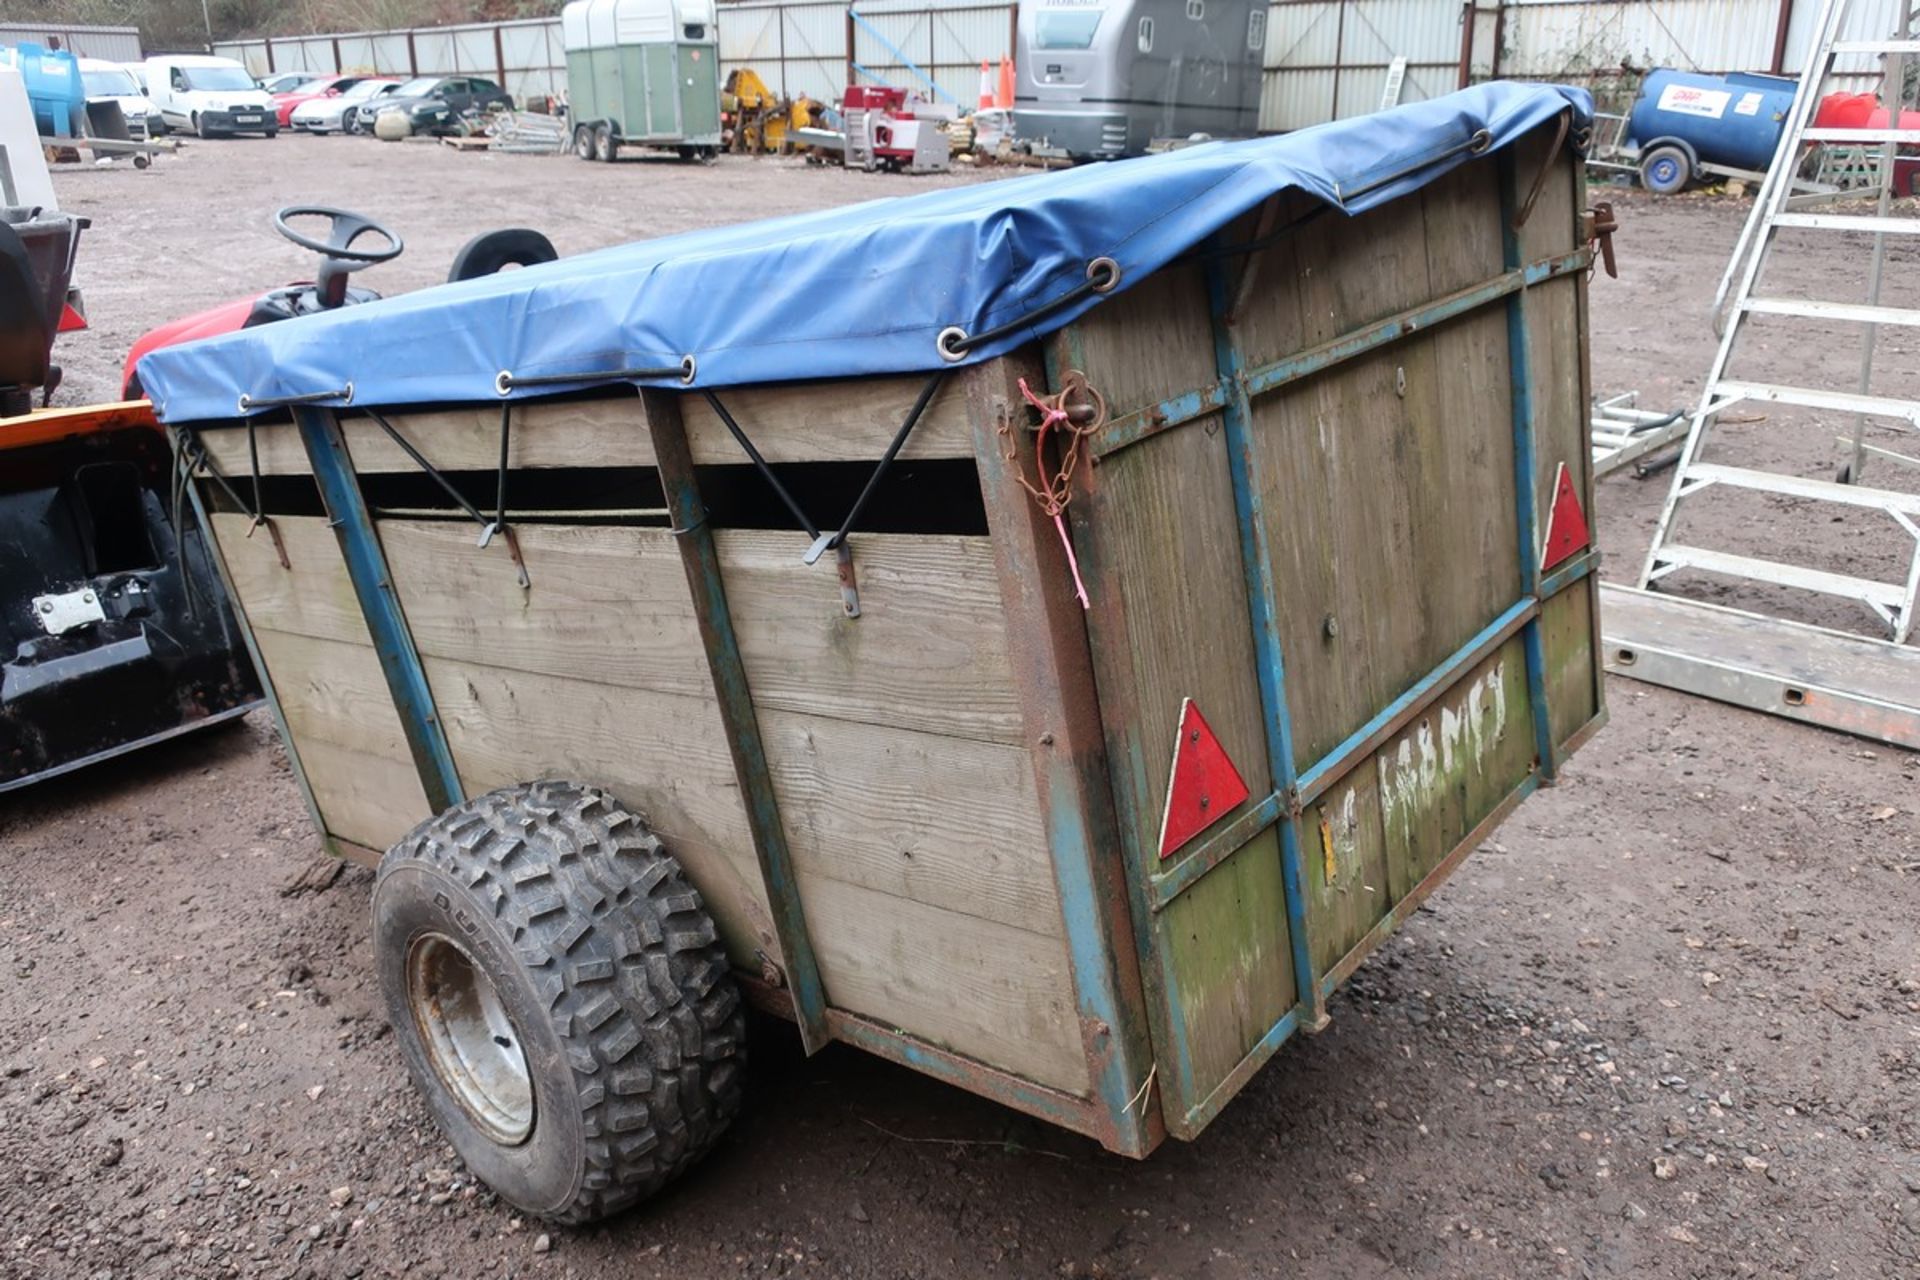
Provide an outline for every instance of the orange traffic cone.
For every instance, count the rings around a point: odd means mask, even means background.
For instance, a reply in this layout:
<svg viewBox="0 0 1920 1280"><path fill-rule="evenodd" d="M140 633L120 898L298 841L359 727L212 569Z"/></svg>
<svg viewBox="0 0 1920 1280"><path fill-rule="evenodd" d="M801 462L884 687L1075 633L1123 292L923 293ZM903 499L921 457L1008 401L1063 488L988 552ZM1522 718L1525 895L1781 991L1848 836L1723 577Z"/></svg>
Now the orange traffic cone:
<svg viewBox="0 0 1920 1280"><path fill-rule="evenodd" d="M993 108L995 95L994 79L989 60L981 59L980 70L978 108L983 110Z"/></svg>
<svg viewBox="0 0 1920 1280"><path fill-rule="evenodd" d="M998 86L994 101L995 106L1002 109L1009 109L1013 107L1015 94L1014 87L1014 67L1010 56L1003 55L999 70Z"/></svg>

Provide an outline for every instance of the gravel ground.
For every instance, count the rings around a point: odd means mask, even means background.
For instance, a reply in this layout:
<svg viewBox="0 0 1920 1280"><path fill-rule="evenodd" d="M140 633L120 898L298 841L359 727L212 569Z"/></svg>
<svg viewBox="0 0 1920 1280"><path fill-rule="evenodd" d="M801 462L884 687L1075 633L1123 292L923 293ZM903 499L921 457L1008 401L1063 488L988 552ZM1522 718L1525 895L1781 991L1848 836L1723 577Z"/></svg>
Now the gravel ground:
<svg viewBox="0 0 1920 1280"><path fill-rule="evenodd" d="M605 1228L564 1232L520 1219L470 1182L408 1085L371 984L365 873L288 896L317 844L265 717L0 801L0 1277L458 1276L1236 1277L1240 1276L1912 1276L1920 1273L1920 936L1915 922L1916 756L1615 680L1611 721L1553 788L1531 799L1333 1003L1331 1028L1287 1047L1199 1141L1135 1163L921 1077L837 1047L807 1061L784 1026L755 1026L750 1106L716 1153L677 1190ZM59 178L62 201L95 219L80 268L96 328L62 342L72 399L110 394L125 345L158 320L302 273L306 259L265 227L274 205L332 202L388 219L408 237L407 256L360 279L391 291L431 284L468 234L498 224L539 226L567 252L702 224L909 192L937 180L857 176L782 162L584 164L288 137L197 146L148 173L86 170ZM1713 347L1704 309L1746 206L1730 199L1622 200L1622 281L1594 285L1596 387L1678 407L1695 395ZM1615 574L1630 573L1658 508L1661 480L1602 483L1600 529ZM1777 463L1829 469L1833 425L1752 424ZM1842 557L1861 555L1822 514L1803 545ZM1712 517L1697 534L1771 533L1784 508L1759 521ZM1802 341L1767 359L1799 365L1852 350ZM1915 374L1909 344L1881 362L1894 377ZM1858 263L1832 252L1816 275L1838 279Z"/></svg>

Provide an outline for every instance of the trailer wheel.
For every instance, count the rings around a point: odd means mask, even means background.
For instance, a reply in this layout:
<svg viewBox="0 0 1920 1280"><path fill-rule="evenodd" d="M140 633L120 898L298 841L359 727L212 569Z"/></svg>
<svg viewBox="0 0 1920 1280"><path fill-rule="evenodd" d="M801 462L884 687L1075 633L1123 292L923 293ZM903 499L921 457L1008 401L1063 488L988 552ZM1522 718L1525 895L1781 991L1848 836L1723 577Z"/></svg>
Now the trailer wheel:
<svg viewBox="0 0 1920 1280"><path fill-rule="evenodd" d="M576 156L581 159L590 161L595 158L596 145L592 125L582 124L576 127L574 134L573 149Z"/></svg>
<svg viewBox="0 0 1920 1280"><path fill-rule="evenodd" d="M404 1060L444 1133L474 1173L522 1210L565 1222L587 1222L621 1210L660 1189L709 1149L739 1108L744 1052L744 1013L712 920L678 865L641 819L598 788L575 782L544 781L494 791L452 808L417 828L385 854L373 894L374 941L380 985Z"/></svg>
<svg viewBox="0 0 1920 1280"><path fill-rule="evenodd" d="M594 134L594 159L609 163L613 162L617 159L618 145L611 126L604 123L596 127Z"/></svg>
<svg viewBox="0 0 1920 1280"><path fill-rule="evenodd" d="M1677 147L1659 147L1642 157L1639 173L1643 187L1651 192L1664 195L1675 194L1683 190L1692 179L1692 166L1686 154Z"/></svg>

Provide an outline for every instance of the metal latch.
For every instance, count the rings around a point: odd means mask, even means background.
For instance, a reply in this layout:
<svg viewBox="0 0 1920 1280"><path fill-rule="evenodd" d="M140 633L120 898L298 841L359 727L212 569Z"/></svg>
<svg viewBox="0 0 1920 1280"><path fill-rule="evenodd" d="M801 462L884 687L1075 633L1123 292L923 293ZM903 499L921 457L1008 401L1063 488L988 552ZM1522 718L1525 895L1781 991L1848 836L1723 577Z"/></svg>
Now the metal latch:
<svg viewBox="0 0 1920 1280"><path fill-rule="evenodd" d="M32 599L34 616L49 635L58 636L69 630L105 620L106 616L94 590L90 588L82 588L67 593L38 596Z"/></svg>
<svg viewBox="0 0 1920 1280"><path fill-rule="evenodd" d="M1611 278L1618 278L1616 257L1611 237L1619 227L1611 202L1596 202L1582 217L1583 241L1597 246L1606 274Z"/></svg>

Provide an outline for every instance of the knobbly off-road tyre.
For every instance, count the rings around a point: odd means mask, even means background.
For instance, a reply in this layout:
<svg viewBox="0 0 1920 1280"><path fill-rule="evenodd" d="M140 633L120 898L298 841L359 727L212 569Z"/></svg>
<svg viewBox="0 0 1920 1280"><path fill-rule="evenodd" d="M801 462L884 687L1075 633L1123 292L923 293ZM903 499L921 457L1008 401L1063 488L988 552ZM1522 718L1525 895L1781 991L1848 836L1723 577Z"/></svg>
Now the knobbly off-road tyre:
<svg viewBox="0 0 1920 1280"><path fill-rule="evenodd" d="M498 790L458 805L416 828L383 857L373 895L376 964L388 1012L407 1067L446 1136L473 1172L515 1207L562 1222L582 1223L615 1213L658 1191L709 1149L739 1109L744 1065L744 1019L739 994L711 918L680 867L642 821L598 788L577 782L543 781Z"/></svg>

